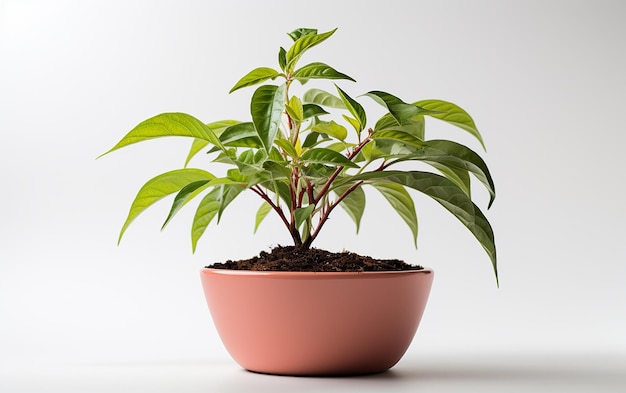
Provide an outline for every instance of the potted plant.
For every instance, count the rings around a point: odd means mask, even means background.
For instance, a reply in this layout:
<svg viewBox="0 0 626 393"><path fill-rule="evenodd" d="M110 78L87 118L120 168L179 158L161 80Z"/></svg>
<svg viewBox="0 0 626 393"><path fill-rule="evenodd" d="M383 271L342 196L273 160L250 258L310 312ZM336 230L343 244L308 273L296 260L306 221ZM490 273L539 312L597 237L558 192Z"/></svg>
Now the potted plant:
<svg viewBox="0 0 626 393"><path fill-rule="evenodd" d="M261 197L255 221L255 231L269 212L276 213L293 239L293 245L275 248L249 260L216 263L200 270L204 291L220 337L233 358L246 369L266 373L297 375L357 374L385 371L401 359L416 331L432 284L433 270L395 260L380 260L348 252L331 252L310 247L338 205L346 211L358 229L365 206L365 186L369 186L381 193L406 223L415 242L417 238L417 217L410 189L428 195L459 219L486 250L497 278L496 251L492 228L480 209L471 201L470 174L483 184L490 194L489 207L495 198L494 184L484 159L468 147L449 140L425 138L425 118L435 118L465 130L484 143L470 115L454 103L431 99L409 103L383 91L367 91L360 100L371 100L370 105L381 104L385 113L373 123L360 102L330 80L355 82L353 78L320 61L299 65L304 54L333 35L336 29L321 34L316 29L300 28L288 34L293 41L289 49L279 48L278 68L258 67L241 78L229 92L256 85L250 101L250 121L221 120L207 124L186 113L163 113L139 123L105 154L134 143L164 136L181 136L193 139L183 168L163 173L147 181L139 190L121 230L119 239L137 216L165 196L176 194L164 226L192 199L200 198L192 224L191 238L193 251L208 225L219 218L236 197L246 190ZM188 166L193 157L203 151L213 168L226 168L221 175ZM310 81L326 83L334 92L303 85ZM418 163L435 171L414 168Z"/></svg>

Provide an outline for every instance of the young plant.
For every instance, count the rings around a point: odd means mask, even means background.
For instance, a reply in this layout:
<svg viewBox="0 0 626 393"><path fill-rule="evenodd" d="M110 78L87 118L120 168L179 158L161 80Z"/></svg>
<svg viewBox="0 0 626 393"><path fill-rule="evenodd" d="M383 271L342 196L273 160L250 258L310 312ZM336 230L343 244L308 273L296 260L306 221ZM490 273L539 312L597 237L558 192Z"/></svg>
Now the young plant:
<svg viewBox="0 0 626 393"><path fill-rule="evenodd" d="M163 227L191 200L202 195L193 220L191 235L193 251L209 224L217 217L218 222L226 207L244 190L260 196L261 204L256 215L255 231L269 212L276 213L292 237L295 247L309 248L318 236L334 209L341 206L353 220L358 231L365 206L364 186L371 186L382 194L408 226L416 243L418 232L418 221L413 200L407 188L426 194L438 202L462 222L480 243L490 257L497 280L496 250L492 228L481 210L471 201L470 174L480 181L490 194L489 208L495 199L494 184L486 164L478 154L462 144L442 139L427 139L425 133L425 117L439 119L469 132L484 146L482 138L469 114L454 103L431 99L408 103L393 95L382 91L371 91L363 95L384 107L385 114L372 124L368 120L363 106L336 84L335 94L316 88L309 89L300 96L293 94L294 81L301 85L311 80L355 80L324 63L313 62L299 67L299 62L307 51L331 37L336 30L320 33L314 29L300 28L288 34L294 42L288 49L280 48L278 55L278 68L259 67L251 71L238 81L230 91L261 84L253 93L250 104L251 121L221 120L207 124L186 113L164 113L141 122L105 154L131 144L159 137L180 136L194 139L183 168L161 174L151 179L139 190L119 235L120 240L131 222L152 204L171 194L176 194ZM222 177L205 170L187 167L191 158L205 150L212 163L231 166ZM432 167L436 172L400 169L397 164L418 161Z"/></svg>

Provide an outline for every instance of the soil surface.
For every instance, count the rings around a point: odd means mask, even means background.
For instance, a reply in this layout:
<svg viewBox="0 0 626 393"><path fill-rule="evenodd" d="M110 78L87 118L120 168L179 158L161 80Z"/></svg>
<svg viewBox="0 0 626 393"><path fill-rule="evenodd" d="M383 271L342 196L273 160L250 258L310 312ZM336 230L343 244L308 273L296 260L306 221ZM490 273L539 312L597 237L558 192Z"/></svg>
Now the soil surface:
<svg viewBox="0 0 626 393"><path fill-rule="evenodd" d="M403 261L395 259L382 260L360 255L350 252L331 252L314 248L307 249L297 248L293 246L277 246L269 252L262 251L258 256L249 259L235 261L229 260L222 263L215 263L205 267L209 268L239 270L266 271L335 272L393 271L412 270L423 270L422 266L408 264Z"/></svg>

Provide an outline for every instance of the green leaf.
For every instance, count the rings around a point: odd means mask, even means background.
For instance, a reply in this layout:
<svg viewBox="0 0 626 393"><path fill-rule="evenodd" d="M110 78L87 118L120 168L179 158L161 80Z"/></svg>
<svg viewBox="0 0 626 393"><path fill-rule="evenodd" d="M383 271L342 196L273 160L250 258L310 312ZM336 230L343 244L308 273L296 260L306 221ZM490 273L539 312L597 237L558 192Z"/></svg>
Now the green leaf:
<svg viewBox="0 0 626 393"><path fill-rule="evenodd" d="M279 162L271 160L268 160L263 163L263 168L269 173L269 177L273 180L285 179L289 179L291 175L291 171L287 164L283 162Z"/></svg>
<svg viewBox="0 0 626 393"><path fill-rule="evenodd" d="M347 129L343 126L333 121L327 123L320 123L316 125L312 128L312 131L328 135L329 136L343 141L347 136Z"/></svg>
<svg viewBox="0 0 626 393"><path fill-rule="evenodd" d="M280 47L278 57L278 62L280 67L282 71L285 71L286 65L286 50L282 47Z"/></svg>
<svg viewBox="0 0 626 393"><path fill-rule="evenodd" d="M222 190L219 187L212 190L203 198L198 206L193 220L191 232L192 242L192 252L195 252L198 241L204 233L210 223L218 213L220 206L219 198Z"/></svg>
<svg viewBox="0 0 626 393"><path fill-rule="evenodd" d="M466 111L455 104L446 101L430 99L416 102L414 104L422 108L432 111L436 111L441 113L433 113L427 114L428 116L439 119L465 130L475 137L480 143L484 150L485 146L482 137L477 128L471 116Z"/></svg>
<svg viewBox="0 0 626 393"><path fill-rule="evenodd" d="M218 178L208 181L205 180L191 183L182 188L176 196L171 209L161 229L163 230L169 222L178 212L181 208L206 189L215 186L225 184L237 184L241 185L246 183L246 179L232 179L230 176L226 178Z"/></svg>
<svg viewBox="0 0 626 393"><path fill-rule="evenodd" d="M224 210L238 195L246 189L245 187L239 184L225 184L220 186L221 194L220 192L218 215L218 224L224 211Z"/></svg>
<svg viewBox="0 0 626 393"><path fill-rule="evenodd" d="M264 186L270 191L275 194L283 201L284 201L287 206L291 206L291 190L289 184L289 178L283 180L274 180L267 182Z"/></svg>
<svg viewBox="0 0 626 393"><path fill-rule="evenodd" d="M401 131L408 133L424 141L425 127L423 116L419 115L405 121L401 126L389 112L380 118L376 123L374 130L375 132L388 130Z"/></svg>
<svg viewBox="0 0 626 393"><path fill-rule="evenodd" d="M293 39L291 40L296 41L300 38L304 36L313 34L317 34L318 30L317 29L307 28L299 28L287 34Z"/></svg>
<svg viewBox="0 0 626 393"><path fill-rule="evenodd" d="M332 150L325 148L313 148L303 153L301 157L302 161L309 163L316 163L354 168L359 167L343 155Z"/></svg>
<svg viewBox="0 0 626 393"><path fill-rule="evenodd" d="M192 116L184 113L164 113L146 120L140 123L129 132L112 148L97 158L101 157L111 152L126 146L143 141L161 137L172 136L177 136L190 137L204 140L222 149L224 148L215 133L204 123Z"/></svg>
<svg viewBox="0 0 626 393"><path fill-rule="evenodd" d="M352 81L356 82L354 79L347 75L337 71L333 68L323 63L319 62L315 62L304 66L293 73L293 78L300 80L305 81L309 79L326 79L330 80L343 79Z"/></svg>
<svg viewBox="0 0 626 393"><path fill-rule="evenodd" d="M181 189L176 196L173 203L169 213L165 221L162 226L161 231L165 228L169 222L183 206L205 189L206 189L205 185L210 182L208 180L201 180L188 184Z"/></svg>
<svg viewBox="0 0 626 393"><path fill-rule="evenodd" d="M247 147L260 148L262 144L257 132L252 122L244 122L229 127L224 130L220 136L220 140L224 146L241 147Z"/></svg>
<svg viewBox="0 0 626 393"><path fill-rule="evenodd" d="M304 115L303 106L301 100L296 96L292 96L288 104L285 108L292 119L298 122L302 122L304 119Z"/></svg>
<svg viewBox="0 0 626 393"><path fill-rule="evenodd" d="M328 149L341 153L345 151L349 148L352 148L356 146L356 145L352 143L348 143L340 141L333 143L324 146L324 148Z"/></svg>
<svg viewBox="0 0 626 393"><path fill-rule="evenodd" d="M255 221L254 233L256 233L260 224L272 209L272 206L268 203L264 201L260 207L259 208L256 214Z"/></svg>
<svg viewBox="0 0 626 393"><path fill-rule="evenodd" d="M241 121L235 120L221 120L216 122L208 123L207 125L213 132L216 136L221 137L222 133L228 128L235 125L242 123Z"/></svg>
<svg viewBox="0 0 626 393"><path fill-rule="evenodd" d="M314 88L307 91L303 96L303 101L307 103L317 104L323 106L340 109L347 109L345 105L341 99L323 90Z"/></svg>
<svg viewBox="0 0 626 393"><path fill-rule="evenodd" d="M342 115L345 120L352 125L353 128L358 132L359 132L362 130L362 126L360 122L358 120L344 114Z"/></svg>
<svg viewBox="0 0 626 393"><path fill-rule="evenodd" d="M417 147L423 147L425 142L411 134L402 131L390 130L384 130L382 131L377 131L372 134L371 138L375 140L382 140L384 139L402 143L406 145L411 145Z"/></svg>
<svg viewBox="0 0 626 393"><path fill-rule="evenodd" d="M192 158L209 144L209 142L201 139L194 139L191 146L190 150L185 161L184 167L188 167L187 166Z"/></svg>
<svg viewBox="0 0 626 393"><path fill-rule="evenodd" d="M313 117L320 116L326 114L330 114L321 107L315 104L303 104L303 119L307 119Z"/></svg>
<svg viewBox="0 0 626 393"><path fill-rule="evenodd" d="M251 71L239 80L228 93L231 93L241 88L251 86L265 81L276 77L281 74L272 68L264 67L260 67Z"/></svg>
<svg viewBox="0 0 626 393"><path fill-rule="evenodd" d="M391 139L375 139L372 141L374 145L372 149L371 154L377 158L384 158L388 161L392 159L397 159L393 162L399 162L402 160L411 160L416 155L417 147Z"/></svg>
<svg viewBox="0 0 626 393"><path fill-rule="evenodd" d="M120 242L125 231L135 218L150 206L165 197L171 194L179 191L188 184L200 181L209 181L216 178L211 173L198 169L185 168L164 173L153 178L148 181L142 186L131 205L128 215L119 234L118 243Z"/></svg>
<svg viewBox="0 0 626 393"><path fill-rule="evenodd" d="M489 170L486 164L480 156L472 150L465 146L455 142L447 140L431 140L423 142L421 149L416 150L414 154L410 154L399 160L416 160L423 161L432 165L441 171L441 167L432 163L438 164L457 171L456 176L462 176L458 171L463 171L471 173L483 184L490 194L489 208L495 200L495 186ZM469 196L469 186L466 191ZM459 179L465 183L464 178ZM443 174L450 175L448 172Z"/></svg>
<svg viewBox="0 0 626 393"><path fill-rule="evenodd" d="M379 91L371 91L365 94L365 95L371 98L389 110L390 113L393 117L400 125L403 124L419 113L424 111L414 105L406 103L397 97L385 92Z"/></svg>
<svg viewBox="0 0 626 393"><path fill-rule="evenodd" d="M306 51L322 42L331 36L337 29L334 29L328 32L320 34L313 33L300 36L287 51L286 58L287 63L286 68L287 71L291 71L294 67L297 62Z"/></svg>
<svg viewBox="0 0 626 393"><path fill-rule="evenodd" d="M291 142L285 139L279 138L278 138L273 142L282 149L284 153L294 158L300 157L299 156L299 155Z"/></svg>
<svg viewBox="0 0 626 393"><path fill-rule="evenodd" d="M464 191L467 196L471 198L471 183L469 173L467 170L456 167L449 167L434 161L430 161L427 163L436 169L444 176L452 181Z"/></svg>
<svg viewBox="0 0 626 393"><path fill-rule="evenodd" d="M349 180L354 181L363 180L370 184L384 182L390 182L402 185L419 191L429 196L439 203L461 221L469 230L479 242L490 257L496 278L498 280L496 250L492 227L481 211L457 185L443 176L428 172L412 171L384 171L380 172L368 172L353 176Z"/></svg>
<svg viewBox="0 0 626 393"><path fill-rule="evenodd" d="M295 209L294 213L296 228L300 228L302 224L310 218L315 208L316 207L312 204L309 205L303 208L299 208Z"/></svg>
<svg viewBox="0 0 626 393"><path fill-rule="evenodd" d="M175 198L167 218L162 226L162 230L166 227L169 222L178 212L185 205L198 195L208 188L216 186L216 185L229 184L246 183L243 179L234 180L229 177L225 178L218 178L208 181L204 180L191 183L183 187L178 193Z"/></svg>
<svg viewBox="0 0 626 393"><path fill-rule="evenodd" d="M456 168L470 172L484 185L490 194L489 208L495 200L495 186L489 170L485 162L476 152L461 144L447 140L430 140L425 143L425 159L437 162L445 165L451 168Z"/></svg>
<svg viewBox="0 0 626 393"><path fill-rule="evenodd" d="M270 152L273 142L277 135L285 103L285 95L286 84L280 86L266 85L260 87L255 91L251 100L251 113L254 125L262 144L268 153Z"/></svg>
<svg viewBox="0 0 626 393"><path fill-rule="evenodd" d="M322 141L318 142L318 138L319 139L321 135L319 133L315 132L310 132L306 137L302 145L303 148L309 148L314 146L321 142Z"/></svg>
<svg viewBox="0 0 626 393"><path fill-rule="evenodd" d="M349 194L341 201L340 205L346 212L356 225L356 233L358 234L360 227L360 223L364 212L366 201L365 193L361 187L358 187ZM353 184L351 184L338 187L333 190L340 197Z"/></svg>
<svg viewBox="0 0 626 393"><path fill-rule="evenodd" d="M366 114L362 106L358 102L353 99L346 93L340 88L336 86L338 93L344 104L348 110L354 117L359 123L359 129L356 131L359 132L366 126L367 122L366 118Z"/></svg>
<svg viewBox="0 0 626 393"><path fill-rule="evenodd" d="M239 121L233 120L223 120L219 121L207 124L207 125L214 133L218 138L222 134L224 130L230 126L240 123ZM200 139L194 139L191 147L185 162L185 167L189 164L190 160L200 151L206 147L209 143L208 141Z"/></svg>
<svg viewBox="0 0 626 393"><path fill-rule="evenodd" d="M402 185L393 183L373 183L372 186L378 190L387 200L409 227L413 235L414 244L417 248L418 222L413 199Z"/></svg>
<svg viewBox="0 0 626 393"><path fill-rule="evenodd" d="M257 175L263 171L263 165L267 158L267 154L264 149L259 150L255 149L250 149L242 152L237 158L233 160L243 175L248 176Z"/></svg>

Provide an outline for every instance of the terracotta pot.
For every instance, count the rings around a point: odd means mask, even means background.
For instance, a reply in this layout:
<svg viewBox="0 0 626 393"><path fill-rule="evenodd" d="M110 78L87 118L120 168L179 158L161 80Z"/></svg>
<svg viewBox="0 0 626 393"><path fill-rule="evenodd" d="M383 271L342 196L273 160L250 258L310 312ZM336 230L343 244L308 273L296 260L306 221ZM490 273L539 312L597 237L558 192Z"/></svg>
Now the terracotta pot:
<svg viewBox="0 0 626 393"><path fill-rule="evenodd" d="M234 360L244 368L255 372L288 375L337 375L374 373L384 371L395 365L405 353L415 334L427 301L433 278L433 271L429 269L415 271L350 273L272 272L241 271L204 268L201 272L202 283L209 308L217 330L226 348Z"/></svg>

